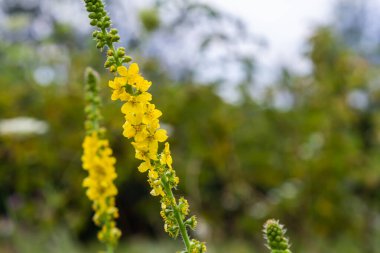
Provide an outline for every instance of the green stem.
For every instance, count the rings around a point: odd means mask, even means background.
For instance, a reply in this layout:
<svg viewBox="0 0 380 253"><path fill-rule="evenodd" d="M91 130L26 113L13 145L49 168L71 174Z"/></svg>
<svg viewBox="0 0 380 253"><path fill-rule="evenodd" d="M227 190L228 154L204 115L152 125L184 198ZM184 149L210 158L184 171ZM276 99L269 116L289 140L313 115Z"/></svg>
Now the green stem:
<svg viewBox="0 0 380 253"><path fill-rule="evenodd" d="M172 205L173 210L175 218L179 227L182 238L187 250L187 252L190 252L190 240L186 227L184 223L177 205L177 202L174 196L171 188L165 175L162 175L162 180L161 180L164 187L166 193L169 197L171 199Z"/></svg>
<svg viewBox="0 0 380 253"><path fill-rule="evenodd" d="M111 244L107 244L107 253L114 253L114 249L112 245Z"/></svg>

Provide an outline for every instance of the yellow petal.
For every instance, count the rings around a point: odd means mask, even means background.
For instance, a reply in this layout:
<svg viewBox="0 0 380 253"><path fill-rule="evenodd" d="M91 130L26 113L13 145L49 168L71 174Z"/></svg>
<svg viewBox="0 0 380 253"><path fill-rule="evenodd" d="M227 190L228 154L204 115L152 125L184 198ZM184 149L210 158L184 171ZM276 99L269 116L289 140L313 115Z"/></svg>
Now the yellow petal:
<svg viewBox="0 0 380 253"><path fill-rule="evenodd" d="M115 82L111 80L108 82L108 86L113 89L116 89L115 84Z"/></svg>
<svg viewBox="0 0 380 253"><path fill-rule="evenodd" d="M162 142L166 141L167 137L168 138L166 130L162 129L160 129L156 131L154 137L158 142Z"/></svg>
<svg viewBox="0 0 380 253"><path fill-rule="evenodd" d="M147 170L151 168L150 162L144 162L140 164L138 168L139 172L143 173L147 171Z"/></svg>
<svg viewBox="0 0 380 253"><path fill-rule="evenodd" d="M117 68L117 73L118 71L119 75L123 76L127 76L128 75L128 71L126 67L125 66L121 66Z"/></svg>
<svg viewBox="0 0 380 253"><path fill-rule="evenodd" d="M158 117L162 116L162 112L160 110L156 109L154 109L153 113L152 113L154 118L160 118Z"/></svg>
<svg viewBox="0 0 380 253"><path fill-rule="evenodd" d="M122 101L127 101L129 100L131 95L124 90L123 90L119 96L119 99Z"/></svg>
<svg viewBox="0 0 380 253"><path fill-rule="evenodd" d="M115 101L115 100L119 99L120 95L119 96L119 91L118 90L114 90L111 96L111 100Z"/></svg>
<svg viewBox="0 0 380 253"><path fill-rule="evenodd" d="M130 138L134 137L136 133L135 129L129 124L125 124L127 125L123 125L124 129L123 134L125 137Z"/></svg>
<svg viewBox="0 0 380 253"><path fill-rule="evenodd" d="M137 100L141 102L145 102L150 101L152 100L152 96L151 94L147 92L144 92L142 93L136 97Z"/></svg>
<svg viewBox="0 0 380 253"><path fill-rule="evenodd" d="M128 74L131 75L135 75L139 73L139 67L137 63L132 63L129 68L128 70Z"/></svg>
<svg viewBox="0 0 380 253"><path fill-rule="evenodd" d="M115 83L115 87L116 85L119 89L121 86L125 86L127 82L127 78L125 77L115 77L114 81Z"/></svg>

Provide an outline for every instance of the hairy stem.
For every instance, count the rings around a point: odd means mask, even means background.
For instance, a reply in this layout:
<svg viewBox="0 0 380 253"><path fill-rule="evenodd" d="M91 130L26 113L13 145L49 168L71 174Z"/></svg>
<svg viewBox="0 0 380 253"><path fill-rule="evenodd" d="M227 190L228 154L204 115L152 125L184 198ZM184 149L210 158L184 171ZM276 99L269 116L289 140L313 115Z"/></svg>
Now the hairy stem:
<svg viewBox="0 0 380 253"><path fill-rule="evenodd" d="M176 199L175 198L171 188L165 175L163 175L161 179L163 185L166 193L169 197L171 200L173 210L174 214L177 224L179 227L182 238L187 250L187 252L190 252L190 247L191 247L190 243L190 239L185 225L181 216L180 211L178 208Z"/></svg>

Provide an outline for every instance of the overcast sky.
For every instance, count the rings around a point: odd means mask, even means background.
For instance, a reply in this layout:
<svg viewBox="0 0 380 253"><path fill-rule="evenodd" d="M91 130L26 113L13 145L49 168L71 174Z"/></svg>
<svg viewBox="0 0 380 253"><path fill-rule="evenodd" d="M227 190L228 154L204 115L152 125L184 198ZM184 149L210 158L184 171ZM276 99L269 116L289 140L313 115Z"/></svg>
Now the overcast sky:
<svg viewBox="0 0 380 253"><path fill-rule="evenodd" d="M336 0L235 0L231 1L221 0L204 0L202 1L213 5L224 11L235 15L241 18L248 26L250 31L257 35L261 36L268 42L268 49L258 52L257 59L261 68L261 78L265 83L274 73L268 74L281 65L291 66L292 69L298 72L305 73L310 69L307 61L301 57L307 37L313 32L315 25L328 23L332 17L332 9Z"/></svg>

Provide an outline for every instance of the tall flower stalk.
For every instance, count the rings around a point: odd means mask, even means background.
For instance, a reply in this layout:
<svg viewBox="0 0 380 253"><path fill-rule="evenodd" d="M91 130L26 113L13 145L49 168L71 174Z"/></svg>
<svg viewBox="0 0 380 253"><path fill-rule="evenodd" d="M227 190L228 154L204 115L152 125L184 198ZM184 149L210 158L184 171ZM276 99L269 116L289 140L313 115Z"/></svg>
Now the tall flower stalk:
<svg viewBox="0 0 380 253"><path fill-rule="evenodd" d="M171 237L176 238L181 234L186 250L182 253L201 253L206 252L206 248L205 244L194 239L191 239L188 233L188 228L195 230L196 222L195 216L189 217L189 205L186 199L182 197L178 199L174 196L173 191L177 188L179 180L172 166L172 160L169 143L166 141L168 137L166 131L160 128L160 123L159 119L162 114L155 106L152 102L152 96L148 90L152 83L144 78L141 74L137 63L132 63L127 67L122 65L132 61L131 57L127 56L123 47L116 48L114 44L120 40L117 29L111 28L111 20L104 8L104 3L100 0L84 0L89 16L91 20L90 24L95 27L93 35L97 42L96 46L101 50L107 49L107 59L104 66L115 74L115 78L109 82L109 86L112 90L111 100L119 100L123 102L121 110L124 115L125 121L123 135L127 138L133 140L132 144L136 152L135 157L142 162L137 169L142 173L147 172L148 182L151 188L151 195L160 197L161 207L161 215L165 223L163 228Z"/></svg>
<svg viewBox="0 0 380 253"><path fill-rule="evenodd" d="M118 216L118 210L115 206L115 197L117 194L117 189L113 182L117 176L114 165L117 161L112 155L112 151L107 140L104 138L105 130L100 125L101 116L100 109L100 100L97 74L89 67L86 71L85 95L86 105L85 109L86 117L85 126L86 132L86 136L83 143L83 148L84 152L82 158L83 169L87 171L88 175L83 182L83 187L87 188L86 194L92 202L92 207L95 213L93 217L94 223L102 229L98 233L98 239L107 245L107 253L113 253L115 247L121 234L120 230L116 227L115 220Z"/></svg>

